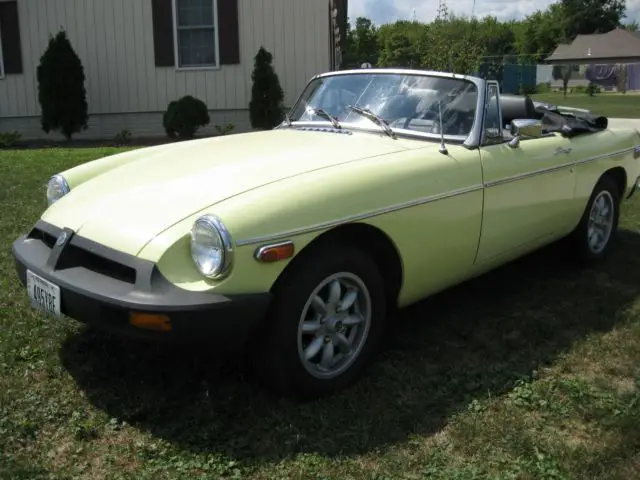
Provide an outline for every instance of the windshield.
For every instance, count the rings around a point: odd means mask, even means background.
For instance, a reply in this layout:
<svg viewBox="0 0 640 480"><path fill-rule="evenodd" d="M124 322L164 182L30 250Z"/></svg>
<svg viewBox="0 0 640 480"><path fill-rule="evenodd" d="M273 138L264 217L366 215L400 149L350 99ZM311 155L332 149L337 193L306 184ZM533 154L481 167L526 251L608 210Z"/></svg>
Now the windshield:
<svg viewBox="0 0 640 480"><path fill-rule="evenodd" d="M376 130L381 128L369 119L350 108L351 105L368 109L381 118L394 130L403 129L428 134L440 134L440 127L438 102L441 102L444 135L468 137L474 123L477 99L477 87L468 80L413 74L375 73L355 73L335 75L318 78L310 82L290 114L290 121L313 122L328 122L318 112L325 112L333 117L343 126L354 126Z"/></svg>

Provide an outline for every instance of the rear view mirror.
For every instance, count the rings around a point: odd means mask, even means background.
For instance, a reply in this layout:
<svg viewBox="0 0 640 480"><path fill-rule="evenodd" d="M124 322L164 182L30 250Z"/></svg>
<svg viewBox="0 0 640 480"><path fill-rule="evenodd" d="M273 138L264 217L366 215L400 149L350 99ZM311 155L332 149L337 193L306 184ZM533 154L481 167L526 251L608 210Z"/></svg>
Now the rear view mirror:
<svg viewBox="0 0 640 480"><path fill-rule="evenodd" d="M530 138L540 138L543 136L542 127L542 121L537 119L516 119L511 121L510 126L510 133L514 137L508 144L513 148L518 147L521 137Z"/></svg>

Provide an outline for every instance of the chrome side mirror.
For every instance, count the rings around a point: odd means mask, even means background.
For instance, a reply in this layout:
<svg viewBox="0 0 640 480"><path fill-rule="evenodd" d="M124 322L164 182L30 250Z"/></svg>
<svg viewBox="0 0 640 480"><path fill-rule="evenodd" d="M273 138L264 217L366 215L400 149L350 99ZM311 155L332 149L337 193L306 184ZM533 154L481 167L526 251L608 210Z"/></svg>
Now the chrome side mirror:
<svg viewBox="0 0 640 480"><path fill-rule="evenodd" d="M510 126L510 133L514 137L509 143L509 147L515 148L519 146L520 141L523 136L529 138L540 138L543 136L542 131L542 121L537 119L516 119L511 121Z"/></svg>

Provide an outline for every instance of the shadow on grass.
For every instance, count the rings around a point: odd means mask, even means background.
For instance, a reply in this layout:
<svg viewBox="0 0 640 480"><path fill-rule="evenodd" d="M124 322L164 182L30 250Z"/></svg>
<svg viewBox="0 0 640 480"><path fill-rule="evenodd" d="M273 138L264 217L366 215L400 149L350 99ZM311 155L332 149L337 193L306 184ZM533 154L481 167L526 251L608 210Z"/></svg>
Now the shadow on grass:
<svg viewBox="0 0 640 480"><path fill-rule="evenodd" d="M383 446L407 440L411 435L436 433L454 412L467 408L473 400L508 391L518 379L530 377L536 369L548 364L589 333L609 331L621 318L620 311L638 295L637 273L640 263L640 235L621 230L616 251L606 261L592 268L578 269L562 261L557 247L547 248L400 312L396 330L386 351L361 382L347 392L328 399L302 405L275 399L258 388L246 374L240 357L216 361L215 356L122 340L89 330L67 339L61 352L63 363L92 403L98 408L185 449L219 453L250 462L261 462L301 452L313 452L331 456L367 452Z"/></svg>

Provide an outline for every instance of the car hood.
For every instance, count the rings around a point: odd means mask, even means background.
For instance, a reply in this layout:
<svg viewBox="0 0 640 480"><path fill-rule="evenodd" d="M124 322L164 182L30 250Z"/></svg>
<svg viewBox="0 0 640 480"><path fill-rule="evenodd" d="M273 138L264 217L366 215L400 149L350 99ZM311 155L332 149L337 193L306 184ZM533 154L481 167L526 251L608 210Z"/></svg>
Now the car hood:
<svg viewBox="0 0 640 480"><path fill-rule="evenodd" d="M389 154L407 148L403 142L383 136L362 133L344 134L286 129L216 137L174 144L146 153L143 149L136 159L81 184L47 210L42 219L58 226L71 228L78 234L121 251L135 255L153 238L176 223L201 210L234 196L286 178L374 156Z"/></svg>

